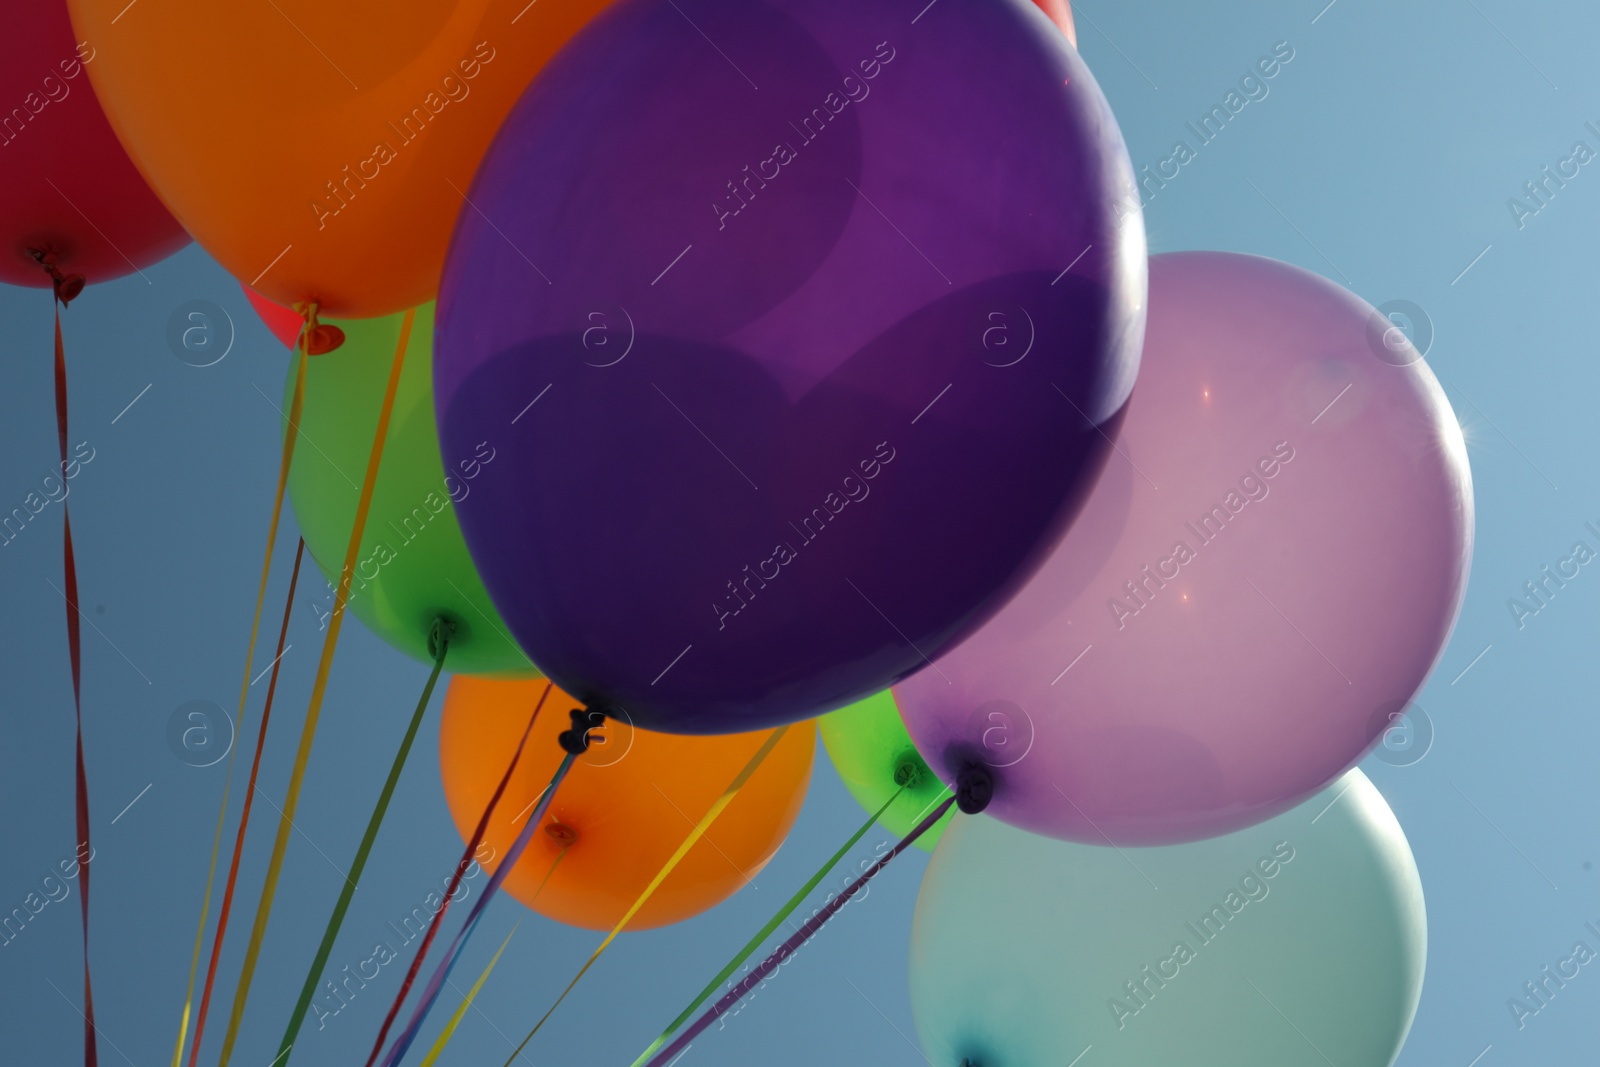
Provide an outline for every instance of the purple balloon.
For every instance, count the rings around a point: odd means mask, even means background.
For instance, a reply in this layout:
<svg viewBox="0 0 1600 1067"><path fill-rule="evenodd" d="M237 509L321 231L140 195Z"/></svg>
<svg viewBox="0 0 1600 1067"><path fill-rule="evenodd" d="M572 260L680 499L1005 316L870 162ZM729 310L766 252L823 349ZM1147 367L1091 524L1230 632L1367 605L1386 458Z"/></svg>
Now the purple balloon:
<svg viewBox="0 0 1600 1067"><path fill-rule="evenodd" d="M459 220L440 290L435 363L436 405L444 454L485 441L501 457L456 508L485 584L519 644L560 686L593 706L621 709L646 728L685 733L738 732L798 719L858 700L908 675L999 608L1046 556L1087 498L1132 387L1143 330L1144 242L1130 165L1105 98L1058 28L1025 0L910 7L839 0L623 0L579 35L528 89L485 158Z"/></svg>
<svg viewBox="0 0 1600 1067"><path fill-rule="evenodd" d="M1030 584L985 626L894 692L917 746L946 781L974 761L994 767L995 791L987 812L1029 831L1083 843L1168 844L1215 836L1261 822L1304 800L1355 763L1418 692L1449 638L1464 592L1472 546L1472 490L1463 436L1437 380L1402 332L1358 297L1311 273L1266 258L1192 251L1150 258L1150 312L1140 380L1113 457L1082 516Z"/></svg>

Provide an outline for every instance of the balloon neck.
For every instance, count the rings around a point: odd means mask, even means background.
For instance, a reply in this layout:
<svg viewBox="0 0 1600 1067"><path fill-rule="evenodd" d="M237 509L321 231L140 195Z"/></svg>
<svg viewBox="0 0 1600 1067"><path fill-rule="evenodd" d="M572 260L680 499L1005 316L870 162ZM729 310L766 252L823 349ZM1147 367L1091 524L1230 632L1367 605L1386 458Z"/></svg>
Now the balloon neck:
<svg viewBox="0 0 1600 1067"><path fill-rule="evenodd" d="M896 785L902 788L916 789L924 780L930 770L917 752L913 749L901 754L896 762L893 774L893 779Z"/></svg>
<svg viewBox="0 0 1600 1067"><path fill-rule="evenodd" d="M34 249L30 249L29 253L52 280L55 299L65 307L82 291L86 283L86 277L80 273L63 274L57 265L54 253Z"/></svg>
<svg viewBox="0 0 1600 1067"><path fill-rule="evenodd" d="M569 847L577 841L578 835L575 829L568 825L557 822L552 822L544 828L546 834L564 848Z"/></svg>
<svg viewBox="0 0 1600 1067"><path fill-rule="evenodd" d="M606 717L604 712L585 708L573 708L570 713L572 727L558 735L558 742L563 750L574 755L581 755L587 752L591 742L590 733L602 727Z"/></svg>
<svg viewBox="0 0 1600 1067"><path fill-rule="evenodd" d="M305 322L302 333L303 343L309 356L323 355L333 351L342 346L346 338L344 331L339 327L329 324L323 324L318 321L319 304L314 301L295 304L295 310L301 314Z"/></svg>
<svg viewBox="0 0 1600 1067"><path fill-rule="evenodd" d="M993 776L988 768L980 764L969 764L958 773L955 787L957 807L966 814L978 814L985 810L993 796L994 786Z"/></svg>
<svg viewBox="0 0 1600 1067"><path fill-rule="evenodd" d="M441 616L434 619L430 627L427 642L429 655L436 660L442 659L456 630L455 623Z"/></svg>

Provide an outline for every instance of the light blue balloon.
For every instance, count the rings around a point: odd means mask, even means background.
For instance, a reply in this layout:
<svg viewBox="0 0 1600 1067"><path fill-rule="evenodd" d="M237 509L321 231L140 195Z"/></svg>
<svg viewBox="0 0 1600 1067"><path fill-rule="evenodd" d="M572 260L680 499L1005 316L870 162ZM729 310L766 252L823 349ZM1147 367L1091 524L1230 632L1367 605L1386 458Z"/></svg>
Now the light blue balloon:
<svg viewBox="0 0 1600 1067"><path fill-rule="evenodd" d="M1389 1067L1400 1051L1420 998L1426 955L1426 920L1421 881L1404 833L1379 792L1359 770L1352 770L1311 801L1267 822L1223 837L1175 846L1118 849L1063 842L1031 834L986 816L957 816L934 852L920 891L913 926L910 973L912 1007L925 1054L934 1067L1256 1067Z"/></svg>

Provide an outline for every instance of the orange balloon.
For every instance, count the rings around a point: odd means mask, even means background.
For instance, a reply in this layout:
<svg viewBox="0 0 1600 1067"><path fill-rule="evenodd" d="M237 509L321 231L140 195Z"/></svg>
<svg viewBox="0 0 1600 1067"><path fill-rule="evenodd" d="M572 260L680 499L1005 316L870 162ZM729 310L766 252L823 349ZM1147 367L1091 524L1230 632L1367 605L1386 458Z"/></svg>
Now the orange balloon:
<svg viewBox="0 0 1600 1067"><path fill-rule="evenodd" d="M337 0L273 0L269 3L226 0L69 0L78 39L94 42L96 60L85 66L117 136L158 195L201 245L237 278L282 304L316 300L327 317L374 317L417 306L434 298L453 225L481 157L512 106L548 59L610 0Z"/></svg>
<svg viewBox="0 0 1600 1067"><path fill-rule="evenodd" d="M712 736L687 736L650 732L608 719L602 737L574 765L503 888L533 910L567 925L610 931L772 731ZM763 868L791 829L806 795L817 733L808 722L791 728L707 831L630 922L628 929L645 929L680 921L713 907L741 888ZM441 722L440 755L444 794L462 839L470 838L548 682L456 676L449 686ZM483 840L494 850L483 865L494 870L563 757L556 735L572 726L569 711L580 704L553 687Z"/></svg>

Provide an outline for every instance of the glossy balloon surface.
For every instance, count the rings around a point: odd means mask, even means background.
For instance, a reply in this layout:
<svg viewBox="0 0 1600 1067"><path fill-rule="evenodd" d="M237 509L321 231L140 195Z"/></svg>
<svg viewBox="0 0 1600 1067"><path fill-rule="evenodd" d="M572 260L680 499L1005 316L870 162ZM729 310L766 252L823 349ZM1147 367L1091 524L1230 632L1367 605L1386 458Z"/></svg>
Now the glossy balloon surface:
<svg viewBox="0 0 1600 1067"><path fill-rule="evenodd" d="M544 821L504 884L508 892L541 914L570 925L610 931L766 739L766 732L701 738L652 733L613 719L593 738L590 750L577 761L553 799ZM779 847L798 815L808 787L815 744L815 730L804 724L791 727L740 791L629 924L628 929L645 929L680 921L712 907L750 883ZM503 680L457 677L451 682L440 726L440 760L445 794L458 831L469 838L503 773L547 683L542 680ZM563 757L556 736L571 727L572 698L554 689L541 712L522 757L491 822L480 854L491 871L523 827L517 816L533 805Z"/></svg>
<svg viewBox="0 0 1600 1067"><path fill-rule="evenodd" d="M1249 826L1301 802L1355 764L1420 690L1449 637L1464 593L1471 557L1474 500L1463 436L1438 381L1403 334L1361 299L1317 275L1273 260L1212 251L1152 256L1150 314L1140 382L1107 470L1076 526L1026 588L977 633L895 690L916 745L948 781L965 760L994 766L997 786L988 814L1040 833L1088 843L1153 844L1197 839Z"/></svg>
<svg viewBox="0 0 1600 1067"><path fill-rule="evenodd" d="M1184 845L1124 850L1048 840L983 816L961 816L949 827L926 872L913 921L910 972L912 1006L923 1051L932 1067L1032 1067L1080 1061L1110 1067L1180 1064L1195 1067L1278 1067L1330 1063L1345 1067L1389 1067L1399 1053L1419 1003L1428 946L1422 885L1405 835L1381 795L1358 769L1296 809L1244 831Z"/></svg>
<svg viewBox="0 0 1600 1067"><path fill-rule="evenodd" d="M1059 30L1023 0L937 5L914 25L896 8L847 0L627 0L590 25L529 89L480 168L454 241L440 298L435 393L445 453L490 439L514 474L461 503L462 529L496 604L528 654L575 696L627 710L643 726L692 734L747 730L843 707L914 671L1002 604L1065 531L1099 472L1135 373L1143 319L1145 245L1125 150L1104 97ZM715 49L695 26L717 26Z"/></svg>

